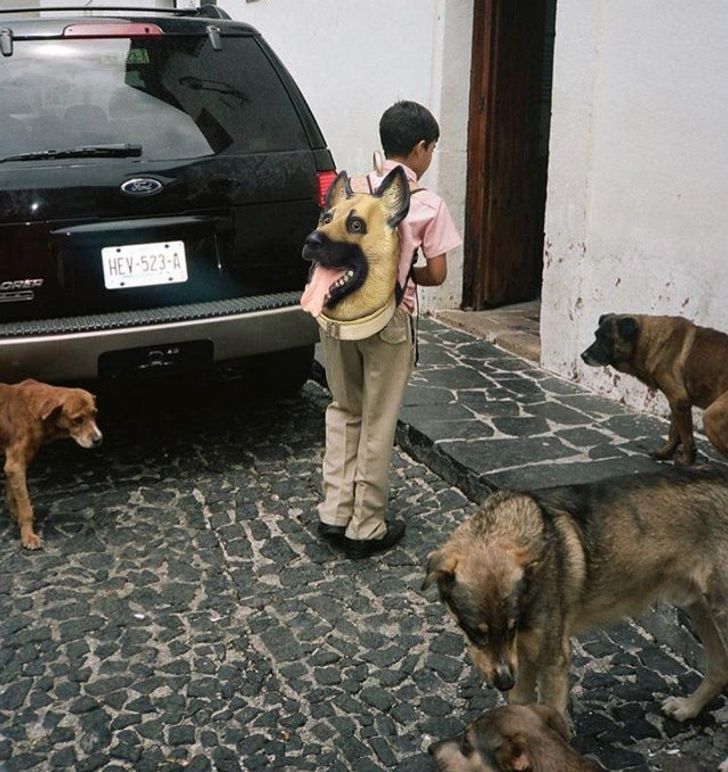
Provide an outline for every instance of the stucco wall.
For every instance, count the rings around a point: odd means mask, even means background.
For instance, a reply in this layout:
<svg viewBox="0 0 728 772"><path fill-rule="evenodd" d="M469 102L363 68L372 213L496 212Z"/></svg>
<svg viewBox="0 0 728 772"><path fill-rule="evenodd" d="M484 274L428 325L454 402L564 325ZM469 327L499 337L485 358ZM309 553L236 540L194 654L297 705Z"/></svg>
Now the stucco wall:
<svg viewBox="0 0 728 772"><path fill-rule="evenodd" d="M600 313L621 312L682 315L702 324L728 330L728 114L726 106L726 73L728 69L728 4L723 0L558 0L557 12L542 314L542 365L641 409L665 412L665 403L628 376L616 377L614 371L584 367L577 355L589 344Z"/></svg>
<svg viewBox="0 0 728 772"><path fill-rule="evenodd" d="M234 18L249 22L263 34L290 71L309 102L333 152L337 167L354 173L371 168L372 151L379 147L378 124L382 112L397 99L413 99L429 107L441 123L441 138L431 167L422 182L442 195L462 233L464 215L468 105L472 15L472 0L369 0L365 3L336 0L220 0L218 4ZM449 255L449 276L443 287L420 289L421 309L459 307L462 291L462 249Z"/></svg>

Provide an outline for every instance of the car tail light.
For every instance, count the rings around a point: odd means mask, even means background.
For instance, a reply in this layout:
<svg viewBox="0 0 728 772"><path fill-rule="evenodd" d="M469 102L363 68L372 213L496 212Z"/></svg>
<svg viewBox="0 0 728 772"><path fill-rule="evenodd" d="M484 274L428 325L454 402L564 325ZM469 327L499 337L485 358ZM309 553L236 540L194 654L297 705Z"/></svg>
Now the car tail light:
<svg viewBox="0 0 728 772"><path fill-rule="evenodd" d="M161 28L155 24L139 23L85 23L68 25L64 29L63 36L67 38L98 38L121 37L133 38L140 37L160 36L164 34Z"/></svg>
<svg viewBox="0 0 728 772"><path fill-rule="evenodd" d="M337 177L337 172L334 170L317 172L318 193L318 203L321 208L325 206L326 195L329 189Z"/></svg>

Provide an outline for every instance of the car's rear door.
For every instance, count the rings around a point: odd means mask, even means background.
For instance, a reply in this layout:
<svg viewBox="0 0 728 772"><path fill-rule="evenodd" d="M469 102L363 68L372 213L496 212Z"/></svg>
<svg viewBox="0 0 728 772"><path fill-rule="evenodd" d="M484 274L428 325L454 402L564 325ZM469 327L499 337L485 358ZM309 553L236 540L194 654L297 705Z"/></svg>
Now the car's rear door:
<svg viewBox="0 0 728 772"><path fill-rule="evenodd" d="M41 35L21 26L13 30L13 51L0 68L0 103L4 112L0 146L0 161L0 322L121 311L300 290L306 278L300 254L301 243L318 214L317 174L331 159L286 74L257 35L243 25L222 25L222 34L211 35L208 23L186 19L152 23L118 19L73 22ZM61 151L89 148L68 158Z"/></svg>

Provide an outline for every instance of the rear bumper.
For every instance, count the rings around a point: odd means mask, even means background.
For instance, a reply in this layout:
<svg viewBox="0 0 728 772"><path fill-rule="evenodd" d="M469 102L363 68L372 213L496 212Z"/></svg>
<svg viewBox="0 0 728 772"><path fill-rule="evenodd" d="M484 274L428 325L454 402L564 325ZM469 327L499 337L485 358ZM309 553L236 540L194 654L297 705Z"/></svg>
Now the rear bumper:
<svg viewBox="0 0 728 772"><path fill-rule="evenodd" d="M310 345L318 341L318 325L299 305L300 293L285 293L139 311L63 318L20 323L0 324L0 382L16 382L27 377L50 381L96 378L99 374L99 358L102 354L136 348L199 341L211 341L215 363L266 353Z"/></svg>

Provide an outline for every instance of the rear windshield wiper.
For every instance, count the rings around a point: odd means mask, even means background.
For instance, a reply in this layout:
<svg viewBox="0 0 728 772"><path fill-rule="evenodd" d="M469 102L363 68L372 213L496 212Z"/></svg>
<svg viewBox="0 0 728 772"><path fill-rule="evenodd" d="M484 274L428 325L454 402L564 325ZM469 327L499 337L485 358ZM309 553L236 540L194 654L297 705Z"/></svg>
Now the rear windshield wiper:
<svg viewBox="0 0 728 772"><path fill-rule="evenodd" d="M142 153L142 146L138 144L106 144L95 146L84 146L61 149L53 149L29 152L0 158L0 163L15 161L29 161L49 159L96 157L139 157Z"/></svg>

